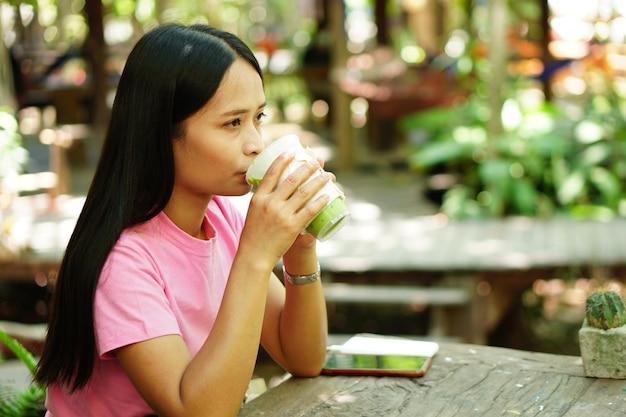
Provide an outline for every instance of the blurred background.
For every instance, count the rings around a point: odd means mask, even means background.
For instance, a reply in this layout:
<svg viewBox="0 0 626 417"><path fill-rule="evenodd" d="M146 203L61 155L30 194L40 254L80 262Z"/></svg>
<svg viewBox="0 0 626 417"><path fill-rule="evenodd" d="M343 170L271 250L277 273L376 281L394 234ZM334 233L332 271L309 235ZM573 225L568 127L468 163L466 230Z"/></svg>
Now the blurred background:
<svg viewBox="0 0 626 417"><path fill-rule="evenodd" d="M325 157L327 166L351 194L368 216L374 207L381 218L401 211L409 216L464 221L526 217L608 222L626 215L626 104L626 0L178 0L1 0L0 11L0 320L30 324L45 323L55 271L74 214L79 208L98 157L118 79L129 51L142 34L162 22L207 23L237 34L250 45L264 69L269 118L263 130L267 141L293 131ZM609 267L565 262L525 278L519 299L510 301L499 325L490 327L485 343L578 355L577 331L582 322L584 294L597 285L610 285L621 290L621 261ZM365 302L330 306L331 333L371 332L427 335L436 315L427 303L398 306ZM346 267L334 271L336 280L387 283L404 282L421 271L365 271ZM57 240L53 248L46 247L34 229L18 229L19 217L25 213L69 228L36 229ZM469 290L486 296L490 289L480 286ZM422 282L434 282L427 273Z"/></svg>

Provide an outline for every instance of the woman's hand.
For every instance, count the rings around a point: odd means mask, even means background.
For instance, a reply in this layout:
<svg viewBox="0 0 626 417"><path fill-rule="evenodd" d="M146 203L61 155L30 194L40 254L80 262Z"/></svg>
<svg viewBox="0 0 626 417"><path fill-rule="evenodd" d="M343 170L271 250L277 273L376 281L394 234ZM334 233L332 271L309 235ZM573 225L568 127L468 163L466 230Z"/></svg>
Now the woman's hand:
<svg viewBox="0 0 626 417"><path fill-rule="evenodd" d="M315 237L309 233L304 231L299 234L291 248L296 249L309 249L314 247L317 241ZM325 172L328 176L330 181L336 182L336 178L334 174L330 172ZM324 168L324 162L322 159L318 158L319 167Z"/></svg>
<svg viewBox="0 0 626 417"><path fill-rule="evenodd" d="M244 229L241 237L242 243L240 247L248 247L258 256L264 254L272 266L293 244L295 251L314 247L315 238L307 233L301 234L306 225L323 209L328 202L328 196L323 195L315 199L311 199L327 182L333 178L331 174L325 172L308 181L320 167L319 163L311 162L302 164L282 181L279 180L283 172L292 161L294 157L293 153L287 152L278 157L268 169L263 179L257 188L251 200Z"/></svg>

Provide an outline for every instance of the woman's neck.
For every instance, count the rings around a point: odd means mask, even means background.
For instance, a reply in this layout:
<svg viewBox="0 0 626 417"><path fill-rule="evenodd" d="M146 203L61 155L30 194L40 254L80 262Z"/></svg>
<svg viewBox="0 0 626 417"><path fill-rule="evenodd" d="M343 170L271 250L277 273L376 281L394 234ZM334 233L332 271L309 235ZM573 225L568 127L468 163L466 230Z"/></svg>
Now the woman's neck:
<svg viewBox="0 0 626 417"><path fill-rule="evenodd" d="M163 211L174 224L183 231L193 237L204 240L208 239L210 236L204 224L204 220L208 204L211 199L199 201L197 200L192 201L185 199L179 199L172 197L163 210Z"/></svg>

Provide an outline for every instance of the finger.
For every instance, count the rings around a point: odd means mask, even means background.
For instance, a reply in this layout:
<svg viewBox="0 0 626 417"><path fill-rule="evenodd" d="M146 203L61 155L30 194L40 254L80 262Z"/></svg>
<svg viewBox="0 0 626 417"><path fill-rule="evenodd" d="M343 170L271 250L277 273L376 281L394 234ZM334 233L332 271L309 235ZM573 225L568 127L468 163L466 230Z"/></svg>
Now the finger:
<svg viewBox="0 0 626 417"><path fill-rule="evenodd" d="M309 181L298 187L294 193L294 199L299 200L299 207L301 207L305 204L326 186L329 182L331 178L327 172L323 171L316 175Z"/></svg>
<svg viewBox="0 0 626 417"><path fill-rule="evenodd" d="M284 179L276 188L276 192L278 196L283 198L288 199L295 193L301 192L300 188L312 180L316 179L320 170L319 166L314 162L307 162L298 165L296 169L288 175Z"/></svg>
<svg viewBox="0 0 626 417"><path fill-rule="evenodd" d="M293 150L287 150L276 158L267 170L262 179L261 182L257 188L257 191L264 192L262 191L271 192L277 186L280 181L280 178L283 172L287 169L294 158L295 154Z"/></svg>
<svg viewBox="0 0 626 417"><path fill-rule="evenodd" d="M317 161L322 169L325 165L325 161L322 159L318 157L317 156ZM324 171L327 172L331 175L331 180L332 182L336 182L336 177L333 173L329 171Z"/></svg>
<svg viewBox="0 0 626 417"><path fill-rule="evenodd" d="M303 226L307 224L312 220L325 208L329 201L329 195L323 194L318 197L311 200L307 200L302 206L296 213L296 218L297 216L299 222L302 222Z"/></svg>

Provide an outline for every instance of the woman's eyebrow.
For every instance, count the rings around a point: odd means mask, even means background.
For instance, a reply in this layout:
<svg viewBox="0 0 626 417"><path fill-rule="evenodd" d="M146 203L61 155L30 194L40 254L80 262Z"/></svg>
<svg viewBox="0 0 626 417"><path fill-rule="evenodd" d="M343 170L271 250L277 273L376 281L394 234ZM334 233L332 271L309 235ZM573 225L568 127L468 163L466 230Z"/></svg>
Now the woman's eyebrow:
<svg viewBox="0 0 626 417"><path fill-rule="evenodd" d="M249 112L249 110L247 109L234 109L221 114L221 116L234 116L244 114ZM257 110L261 110L267 106L267 102L264 102L264 103L258 106Z"/></svg>

